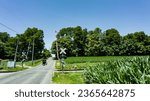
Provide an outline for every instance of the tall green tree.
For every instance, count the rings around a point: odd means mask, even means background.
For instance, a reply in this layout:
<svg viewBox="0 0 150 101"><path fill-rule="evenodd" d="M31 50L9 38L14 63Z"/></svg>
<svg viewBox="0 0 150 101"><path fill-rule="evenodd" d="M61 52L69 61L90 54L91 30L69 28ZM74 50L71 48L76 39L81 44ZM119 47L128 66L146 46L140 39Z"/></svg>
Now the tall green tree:
<svg viewBox="0 0 150 101"><path fill-rule="evenodd" d="M121 37L119 33L120 32L113 28L111 29L109 29L105 31L105 44L108 45L119 45L121 41Z"/></svg>
<svg viewBox="0 0 150 101"><path fill-rule="evenodd" d="M112 56L117 55L149 55L150 53L150 36L147 35L142 31L128 34L124 36L121 36L118 30L113 28L107 30L103 32L102 32L100 28L95 28L94 30L88 31L87 29L83 29L79 26L75 27L62 28L56 36L57 40L56 41L54 41L52 47L52 52L55 52L56 54L56 42L57 41L58 45L58 49L60 49L62 47L68 48L66 49L68 56L97 56L104 55L104 56L108 55Z"/></svg>
<svg viewBox="0 0 150 101"><path fill-rule="evenodd" d="M96 56L100 55L104 55L103 50L104 43L103 43L101 39L102 39L102 35L103 36L100 28L97 28L93 31L89 31L87 36L87 40L86 38L87 42L84 44L86 44L85 51L86 55L90 56L94 56L92 55Z"/></svg>
<svg viewBox="0 0 150 101"><path fill-rule="evenodd" d="M29 51L28 56L29 54L29 59L31 59L32 53L32 49L34 44L34 58L36 59L41 58L43 49L44 49L44 45L45 45L44 41L43 37L44 39L44 35L43 31L37 28L33 28L35 27L31 28L27 28L27 29L23 34L19 35L18 36L20 40L20 45L21 49L20 52L23 51L27 52L28 51Z"/></svg>
<svg viewBox="0 0 150 101"><path fill-rule="evenodd" d="M0 32L0 59L4 59L6 55L5 49L7 41L9 40L10 36L7 32Z"/></svg>

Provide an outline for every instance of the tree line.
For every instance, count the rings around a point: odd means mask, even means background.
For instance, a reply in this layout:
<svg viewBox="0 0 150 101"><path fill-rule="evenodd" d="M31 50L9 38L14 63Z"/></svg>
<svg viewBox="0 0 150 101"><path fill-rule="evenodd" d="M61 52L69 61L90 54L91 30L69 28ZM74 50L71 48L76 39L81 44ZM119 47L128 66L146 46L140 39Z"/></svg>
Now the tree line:
<svg viewBox="0 0 150 101"><path fill-rule="evenodd" d="M17 46L18 44L17 55L17 60L21 60L22 56L22 52L23 52L27 55L27 59L30 60L31 60L32 56L32 52L34 47L34 59L38 59L44 57L50 56L50 52L46 49L44 49L44 45L45 45L43 38L44 38L44 34L42 30L32 27L34 28L27 28L24 33L20 34L18 34L14 37L12 37L6 32L0 32L0 59L9 59L13 60L14 58Z"/></svg>
<svg viewBox="0 0 150 101"><path fill-rule="evenodd" d="M51 50L53 54L57 54L56 41L58 45L58 49L63 48L63 47L68 49L66 50L67 56L119 56L138 55L149 55L150 53L150 36L149 36L142 31L131 33L128 34L124 36L121 36L121 35L117 29L113 28L107 30L103 32L102 31L100 28L96 28L93 30L88 31L86 28L84 30L82 27L78 26L77 27L73 27L63 28L58 32L56 36L57 40L55 40L52 44Z"/></svg>

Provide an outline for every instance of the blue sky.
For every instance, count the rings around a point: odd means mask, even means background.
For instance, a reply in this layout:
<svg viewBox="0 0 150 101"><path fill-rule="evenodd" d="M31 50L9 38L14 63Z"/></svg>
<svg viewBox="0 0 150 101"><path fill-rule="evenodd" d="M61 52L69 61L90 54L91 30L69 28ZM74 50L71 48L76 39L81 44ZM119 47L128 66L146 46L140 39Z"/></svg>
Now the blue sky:
<svg viewBox="0 0 150 101"><path fill-rule="evenodd" d="M17 32L22 33L29 27L36 27L43 30L45 38L44 39L46 44L46 48L50 48L51 44L55 39L55 34L56 36L55 30L59 31L61 28L68 27L80 26L87 29L91 30L97 27L99 27L104 31L111 28L115 28L119 31L121 35L125 35L136 31L143 31L147 34L150 35L150 29L149 31L150 23L150 0L0 0L0 23L2 23L17 31ZM0 25L0 32L8 32L11 36L15 36L16 34L15 32L11 31Z"/></svg>

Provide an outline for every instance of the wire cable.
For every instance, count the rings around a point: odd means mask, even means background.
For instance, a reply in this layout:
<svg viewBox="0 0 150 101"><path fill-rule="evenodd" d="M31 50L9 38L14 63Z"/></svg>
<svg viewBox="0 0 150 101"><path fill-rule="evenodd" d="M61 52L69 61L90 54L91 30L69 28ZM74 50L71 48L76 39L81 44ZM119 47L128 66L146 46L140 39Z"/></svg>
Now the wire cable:
<svg viewBox="0 0 150 101"><path fill-rule="evenodd" d="M0 22L0 26L1 25L10 30L16 33L18 33L18 32L4 24Z"/></svg>

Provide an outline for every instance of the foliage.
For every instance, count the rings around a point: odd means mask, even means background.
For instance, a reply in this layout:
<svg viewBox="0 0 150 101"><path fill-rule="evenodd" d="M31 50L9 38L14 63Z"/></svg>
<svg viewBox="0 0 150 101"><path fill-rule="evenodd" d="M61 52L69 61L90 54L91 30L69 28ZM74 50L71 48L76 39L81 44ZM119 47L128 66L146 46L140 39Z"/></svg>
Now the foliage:
<svg viewBox="0 0 150 101"><path fill-rule="evenodd" d="M150 56L146 57L136 57L132 59L124 59L116 61L110 61L104 64L99 64L95 66L90 66L87 68L86 69L84 73L85 78L85 82L87 83L91 83L108 84L150 84Z"/></svg>
<svg viewBox="0 0 150 101"><path fill-rule="evenodd" d="M64 72L66 73L59 72L55 72L53 78L52 77L53 83L62 84L83 84L84 82L83 78L82 77L82 73L78 72Z"/></svg>
<svg viewBox="0 0 150 101"><path fill-rule="evenodd" d="M44 39L44 34L42 30L38 29L33 27L34 28L27 28L27 29L24 33L20 34L17 34L16 37L10 37L10 35L8 33L4 32L0 32L0 58L5 59L12 59L10 60L14 59L14 57L17 45L18 45L17 60L21 61L21 58L22 52L25 52L28 58L28 60L31 60L32 56L33 46L34 43L34 59L38 59L42 57L42 52L44 48L45 43L44 42L43 37Z"/></svg>
<svg viewBox="0 0 150 101"><path fill-rule="evenodd" d="M0 32L0 59L1 59L5 58L6 52L5 51L6 43L10 37L8 33L6 32Z"/></svg>
<svg viewBox="0 0 150 101"><path fill-rule="evenodd" d="M51 55L50 51L46 49L44 49L42 53L42 57L46 59L50 57Z"/></svg>
<svg viewBox="0 0 150 101"><path fill-rule="evenodd" d="M7 64L8 60L1 60L0 63L0 68L2 69L7 67Z"/></svg>
<svg viewBox="0 0 150 101"><path fill-rule="evenodd" d="M67 56L117 56L138 55L149 55L150 51L149 49L150 45L150 36L146 35L143 31L132 33L130 33L124 36L121 36L118 30L114 28L109 29L103 32L102 31L100 28L96 28L93 30L88 31L87 29L83 29L82 27L78 26L77 27L73 27L63 28L58 32L56 36L57 40L56 40L54 41L52 45L51 50L53 54L56 54L56 41L57 41L58 45L58 49L64 47L68 50L66 50Z"/></svg>

